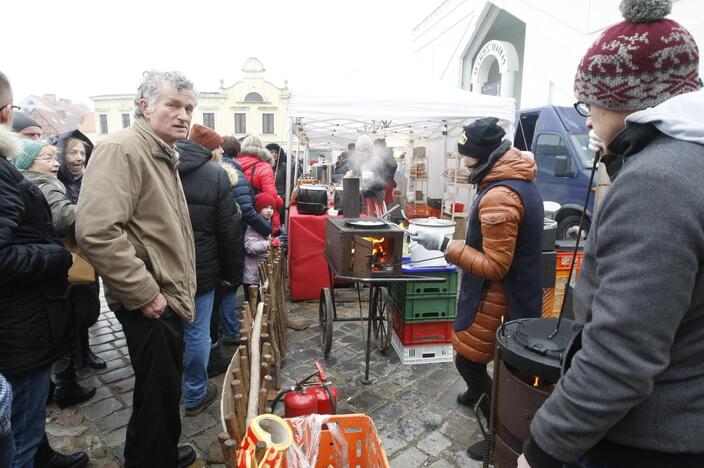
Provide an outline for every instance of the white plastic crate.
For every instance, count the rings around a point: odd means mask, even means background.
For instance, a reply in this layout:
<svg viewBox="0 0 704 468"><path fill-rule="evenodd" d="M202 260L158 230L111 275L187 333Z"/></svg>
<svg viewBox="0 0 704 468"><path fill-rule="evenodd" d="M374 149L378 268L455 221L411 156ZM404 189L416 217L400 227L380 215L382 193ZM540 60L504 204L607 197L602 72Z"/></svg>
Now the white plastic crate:
<svg viewBox="0 0 704 468"><path fill-rule="evenodd" d="M395 331L391 330L391 343L398 356L402 363L406 365L431 363L446 362L453 362L453 349L452 344L435 344L411 346L404 346Z"/></svg>

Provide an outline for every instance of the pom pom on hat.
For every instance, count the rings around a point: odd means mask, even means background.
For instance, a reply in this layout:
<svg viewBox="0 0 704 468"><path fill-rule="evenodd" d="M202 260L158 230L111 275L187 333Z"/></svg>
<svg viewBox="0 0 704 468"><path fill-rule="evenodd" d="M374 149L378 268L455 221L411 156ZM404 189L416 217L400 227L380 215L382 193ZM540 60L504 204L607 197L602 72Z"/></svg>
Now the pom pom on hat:
<svg viewBox="0 0 704 468"><path fill-rule="evenodd" d="M672 5L672 0L624 0L620 3L619 8L625 20L634 23L646 23L661 20L671 13Z"/></svg>

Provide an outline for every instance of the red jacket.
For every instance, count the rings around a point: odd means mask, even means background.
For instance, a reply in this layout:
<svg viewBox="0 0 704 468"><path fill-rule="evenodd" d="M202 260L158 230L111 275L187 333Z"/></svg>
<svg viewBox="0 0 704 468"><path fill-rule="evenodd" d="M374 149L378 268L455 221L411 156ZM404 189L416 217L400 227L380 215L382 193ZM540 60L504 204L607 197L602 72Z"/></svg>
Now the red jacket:
<svg viewBox="0 0 704 468"><path fill-rule="evenodd" d="M256 193L263 192L271 194L277 201L272 220L272 224L274 228L280 227L280 219L278 209L283 206L283 200L278 195L275 183L275 179L272 165L274 160L268 150L251 146L245 146L241 150L236 160L240 165L247 181L252 187Z"/></svg>

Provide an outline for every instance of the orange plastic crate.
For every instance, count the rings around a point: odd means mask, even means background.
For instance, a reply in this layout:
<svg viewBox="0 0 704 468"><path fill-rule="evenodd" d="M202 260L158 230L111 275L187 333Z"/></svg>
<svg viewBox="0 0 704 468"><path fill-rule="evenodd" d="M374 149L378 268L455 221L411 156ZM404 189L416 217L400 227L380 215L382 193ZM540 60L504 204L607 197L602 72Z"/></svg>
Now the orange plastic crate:
<svg viewBox="0 0 704 468"><path fill-rule="evenodd" d="M337 423L347 443L349 467L389 468L389 464L373 422L369 416L362 414L349 414L345 415L331 415L328 423ZM329 430L325 429L321 431L318 459L317 457L316 468L323 468L339 466L336 457L332 438ZM282 466L287 466L285 459Z"/></svg>
<svg viewBox="0 0 704 468"><path fill-rule="evenodd" d="M567 251L557 251L556 264L556 269L559 271L566 271L570 270L573 251L571 250ZM578 252L576 257L575 266L575 278L577 277L581 266L583 256L583 252Z"/></svg>

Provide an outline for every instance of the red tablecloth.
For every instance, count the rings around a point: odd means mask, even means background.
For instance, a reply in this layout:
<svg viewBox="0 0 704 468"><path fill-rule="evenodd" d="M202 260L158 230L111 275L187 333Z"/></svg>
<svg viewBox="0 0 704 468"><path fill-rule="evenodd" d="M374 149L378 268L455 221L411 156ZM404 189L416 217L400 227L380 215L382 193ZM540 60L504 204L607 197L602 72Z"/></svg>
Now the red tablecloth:
<svg viewBox="0 0 704 468"><path fill-rule="evenodd" d="M289 285L292 301L316 299L320 298L320 290L325 287L329 287L328 267L323 255L326 238L325 230L327 215L311 215L299 214L295 205L291 205L288 216L288 251Z"/></svg>

